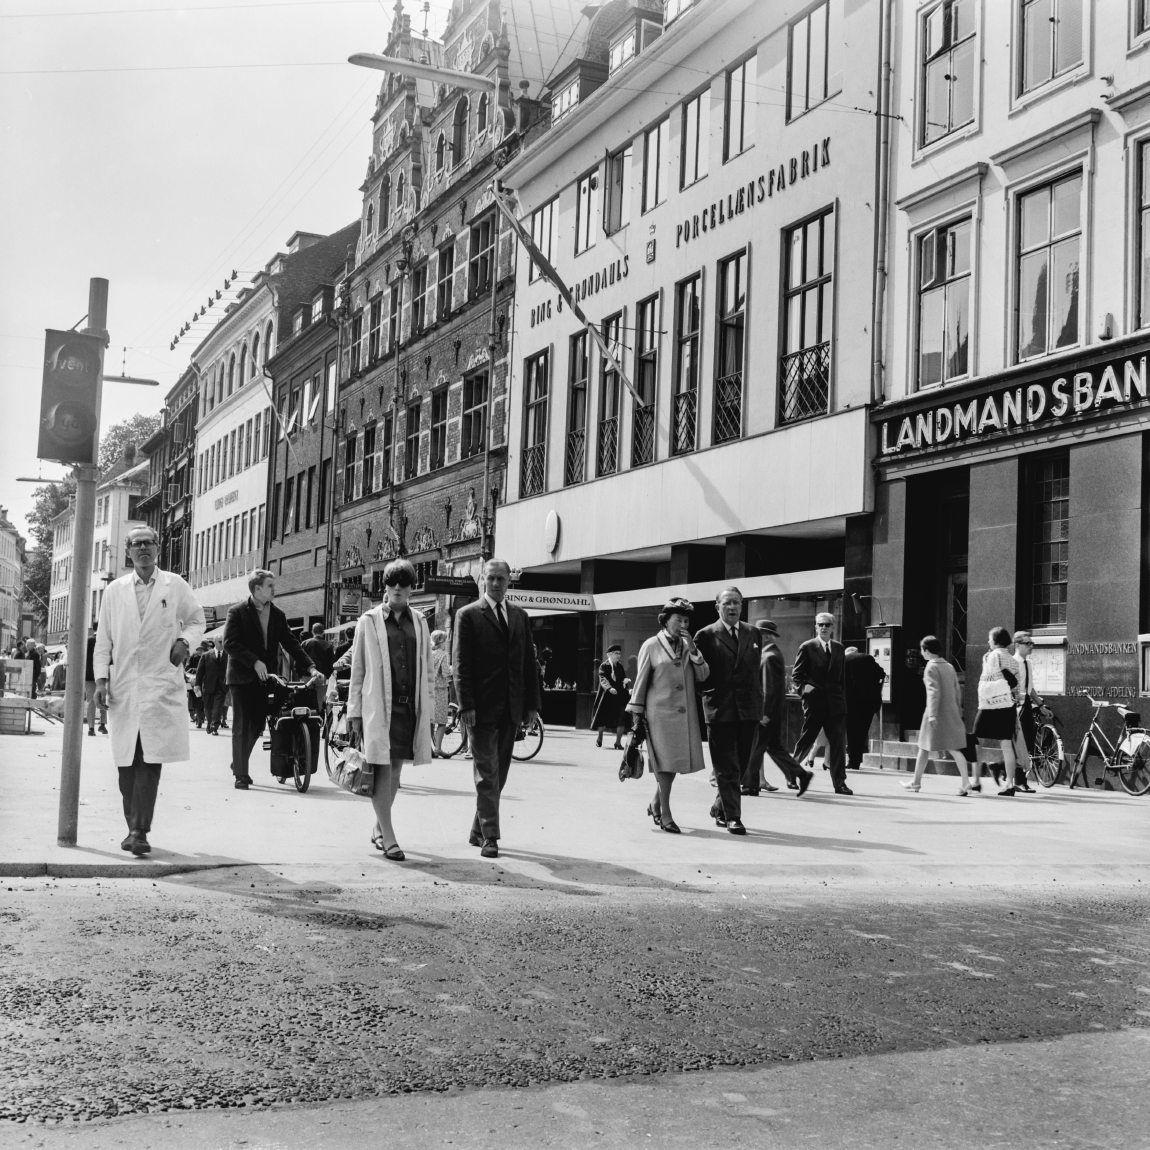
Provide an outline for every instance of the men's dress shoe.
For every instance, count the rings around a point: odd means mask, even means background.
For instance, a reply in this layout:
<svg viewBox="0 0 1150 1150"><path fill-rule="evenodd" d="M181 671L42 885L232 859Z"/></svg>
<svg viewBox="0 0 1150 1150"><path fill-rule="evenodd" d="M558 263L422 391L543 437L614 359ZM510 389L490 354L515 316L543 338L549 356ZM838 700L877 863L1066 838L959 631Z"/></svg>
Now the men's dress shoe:
<svg viewBox="0 0 1150 1150"><path fill-rule="evenodd" d="M739 819L732 819L727 824L728 832L734 835L747 835L746 828Z"/></svg>
<svg viewBox="0 0 1150 1150"><path fill-rule="evenodd" d="M226 721L222 721L219 725L221 729L229 729L228 725Z"/></svg>
<svg viewBox="0 0 1150 1150"><path fill-rule="evenodd" d="M835 793L839 795L850 796L854 794L853 790L846 785L835 788Z"/></svg>
<svg viewBox="0 0 1150 1150"><path fill-rule="evenodd" d="M760 788L741 787L740 790L741 794L745 796L758 797L760 792Z"/></svg>
<svg viewBox="0 0 1150 1150"><path fill-rule="evenodd" d="M485 858L499 858L499 853L497 840L493 839L485 839L482 841L481 856Z"/></svg>
<svg viewBox="0 0 1150 1150"><path fill-rule="evenodd" d="M1036 793L1033 788L1029 786L1029 784L1024 781L1016 784L1016 790L1022 792L1030 794Z"/></svg>
<svg viewBox="0 0 1150 1150"><path fill-rule="evenodd" d="M128 849L137 857L141 856L150 852L152 848L148 842L145 833L136 831L130 837L130 845Z"/></svg>
<svg viewBox="0 0 1150 1150"><path fill-rule="evenodd" d="M234 781L234 789L248 790L251 784L249 780L244 778L236 778Z"/></svg>
<svg viewBox="0 0 1150 1150"><path fill-rule="evenodd" d="M132 852L133 833L129 833L121 843L121 849L127 852Z"/></svg>
<svg viewBox="0 0 1150 1150"><path fill-rule="evenodd" d="M770 793L774 793L780 789L776 786L765 782L761 784L761 790Z"/></svg>
<svg viewBox="0 0 1150 1150"><path fill-rule="evenodd" d="M94 737L96 733L95 728L89 727L88 731L88 735Z"/></svg>
<svg viewBox="0 0 1150 1150"><path fill-rule="evenodd" d="M483 841L479 833L473 830L469 835L468 843L474 847L479 847L482 845Z"/></svg>
<svg viewBox="0 0 1150 1150"><path fill-rule="evenodd" d="M1011 787L1007 787L998 791L998 797L1013 797L1016 792L1016 788L1012 786Z"/></svg>
<svg viewBox="0 0 1150 1150"><path fill-rule="evenodd" d="M814 776L812 771L804 771L800 777L797 786L798 796L801 797L807 790Z"/></svg>
<svg viewBox="0 0 1150 1150"><path fill-rule="evenodd" d="M729 825L726 819L722 817L715 817L714 821L716 826L720 828L725 828Z"/></svg>
<svg viewBox="0 0 1150 1150"><path fill-rule="evenodd" d="M100 734L107 734L108 732L107 726L102 722L97 728Z"/></svg>
<svg viewBox="0 0 1150 1150"><path fill-rule="evenodd" d="M799 784L792 780L788 780L786 784L787 788L793 790L799 790Z"/></svg>

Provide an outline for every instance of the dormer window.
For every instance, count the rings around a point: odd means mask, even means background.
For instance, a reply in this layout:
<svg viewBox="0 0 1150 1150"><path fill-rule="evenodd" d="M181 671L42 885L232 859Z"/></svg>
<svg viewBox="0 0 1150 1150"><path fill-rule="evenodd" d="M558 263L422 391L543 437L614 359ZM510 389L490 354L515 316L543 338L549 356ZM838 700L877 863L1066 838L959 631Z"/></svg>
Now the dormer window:
<svg viewBox="0 0 1150 1150"><path fill-rule="evenodd" d="M636 56L638 34L636 28L632 27L619 39L612 43L609 49L609 74L612 74Z"/></svg>
<svg viewBox="0 0 1150 1150"><path fill-rule="evenodd" d="M293 335L298 335L303 331L308 314L308 308L301 308L295 314L293 318Z"/></svg>
<svg viewBox="0 0 1150 1150"><path fill-rule="evenodd" d="M577 77L552 97L552 118L555 122L573 109L579 103L579 81Z"/></svg>
<svg viewBox="0 0 1150 1150"><path fill-rule="evenodd" d="M314 299L311 306L311 318L312 322L318 321L324 314L325 295L321 292Z"/></svg>
<svg viewBox="0 0 1150 1150"><path fill-rule="evenodd" d="M694 7L696 0L664 0L664 27L669 25L680 16L687 11Z"/></svg>

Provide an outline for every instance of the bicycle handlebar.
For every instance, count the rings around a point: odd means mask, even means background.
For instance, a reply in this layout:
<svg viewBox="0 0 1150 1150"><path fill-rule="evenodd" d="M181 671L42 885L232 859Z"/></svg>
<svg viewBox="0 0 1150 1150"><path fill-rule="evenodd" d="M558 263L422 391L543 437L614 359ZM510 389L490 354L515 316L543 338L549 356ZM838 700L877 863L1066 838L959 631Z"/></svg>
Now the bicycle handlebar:
<svg viewBox="0 0 1150 1150"><path fill-rule="evenodd" d="M1086 694L1087 701L1098 710L1105 708L1113 708L1122 711L1128 711L1133 709L1130 703L1097 699Z"/></svg>

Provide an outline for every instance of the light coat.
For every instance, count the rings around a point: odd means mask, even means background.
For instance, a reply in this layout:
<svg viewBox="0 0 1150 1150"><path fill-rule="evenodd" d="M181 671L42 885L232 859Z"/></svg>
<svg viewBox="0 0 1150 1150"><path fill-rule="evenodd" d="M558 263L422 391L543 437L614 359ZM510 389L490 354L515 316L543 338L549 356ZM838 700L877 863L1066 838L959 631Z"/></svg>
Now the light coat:
<svg viewBox="0 0 1150 1150"><path fill-rule="evenodd" d="M108 712L114 764L129 767L135 758L136 741L139 736L145 762L162 763L189 760L187 693L182 669L169 661L174 640L182 637L194 651L205 632L204 613L187 583L178 575L158 569L145 616L140 620L134 585L135 571L110 582L104 594L93 656L93 675L97 679L107 678L110 697Z"/></svg>
<svg viewBox="0 0 1150 1150"><path fill-rule="evenodd" d="M351 676L348 694L347 717L363 719L363 753L370 764L390 765L390 723L392 692L390 661L386 625L390 610L385 603L361 615L356 625L351 653ZM415 700L414 761L416 765L430 764L432 760L431 725L434 713L433 684L430 632L423 614L409 608L415 629L417 657L414 671L417 687Z"/></svg>
<svg viewBox="0 0 1150 1150"><path fill-rule="evenodd" d="M693 773L705 767L696 699L696 683L705 681L710 673L706 661L694 665L684 651L676 660L657 635L645 641L639 651L636 675L628 710L646 716L651 771L674 773Z"/></svg>
<svg viewBox="0 0 1150 1150"><path fill-rule="evenodd" d="M963 718L962 693L954 667L940 657L933 657L926 664L923 678L926 695L926 704L917 745L923 749L937 751L965 751L968 737Z"/></svg>

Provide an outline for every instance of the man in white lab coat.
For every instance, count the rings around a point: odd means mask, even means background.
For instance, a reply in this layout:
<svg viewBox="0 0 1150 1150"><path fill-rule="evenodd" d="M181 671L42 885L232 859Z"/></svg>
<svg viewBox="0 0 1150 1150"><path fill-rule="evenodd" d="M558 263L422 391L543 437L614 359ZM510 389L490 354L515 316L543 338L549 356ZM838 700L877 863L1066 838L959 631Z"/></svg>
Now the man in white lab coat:
<svg viewBox="0 0 1150 1150"><path fill-rule="evenodd" d="M113 753L129 833L120 846L138 857L152 850L148 840L162 763L189 759L186 688L181 667L204 634L204 614L187 583L180 576L156 568L159 540L152 528L136 527L128 534L128 554L134 570L110 583L103 597L93 659L97 704L108 708Z"/></svg>

